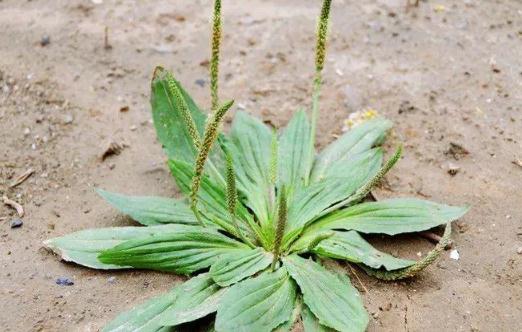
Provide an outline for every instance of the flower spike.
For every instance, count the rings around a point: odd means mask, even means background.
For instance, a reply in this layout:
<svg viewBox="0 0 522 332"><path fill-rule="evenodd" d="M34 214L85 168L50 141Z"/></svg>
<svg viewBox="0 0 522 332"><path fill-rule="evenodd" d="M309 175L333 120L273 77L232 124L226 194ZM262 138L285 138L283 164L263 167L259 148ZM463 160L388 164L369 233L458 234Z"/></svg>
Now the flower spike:
<svg viewBox="0 0 522 332"><path fill-rule="evenodd" d="M212 146L216 139L217 139L219 126L224 116L233 104L233 101L229 101L222 106L208 119L202 144L195 162L195 167L192 181L190 199L191 197L191 208L199 222L204 226L204 223L197 208L197 194L199 190L203 173L204 167Z"/></svg>
<svg viewBox="0 0 522 332"><path fill-rule="evenodd" d="M282 186L279 198L278 211L278 218L274 243L274 255L271 267L273 271L280 256L281 247L282 239L284 235L287 218L287 208L286 191L284 186Z"/></svg>
<svg viewBox="0 0 522 332"><path fill-rule="evenodd" d="M218 108L219 100L218 92L219 70L219 56L220 52L221 30L221 0L215 0L214 3L213 21L212 34L211 57L210 66L210 79L211 101L211 110L214 111Z"/></svg>
<svg viewBox="0 0 522 332"><path fill-rule="evenodd" d="M166 78L168 86L169 92L173 94L175 102L179 102L178 106L183 122L186 127L193 144L196 150L199 150L200 144L200 137L198 132L196 128L196 125L189 111L187 103L176 83L174 78L171 73L167 72Z"/></svg>

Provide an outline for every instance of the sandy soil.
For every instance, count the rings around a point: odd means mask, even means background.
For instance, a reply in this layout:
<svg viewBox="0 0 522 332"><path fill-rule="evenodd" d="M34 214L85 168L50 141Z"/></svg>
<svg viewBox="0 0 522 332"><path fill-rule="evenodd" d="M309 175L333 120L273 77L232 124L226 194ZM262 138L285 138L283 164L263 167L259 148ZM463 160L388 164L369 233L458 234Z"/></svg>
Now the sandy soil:
<svg viewBox="0 0 522 332"><path fill-rule="evenodd" d="M0 320L3 331L96 331L118 313L182 280L179 276L142 271L100 272L64 263L42 248L42 240L87 228L133 224L102 201L93 191L94 186L130 194L177 195L150 121L149 80L155 64L172 69L201 105L209 105L207 72L210 1L95 1L0 0L0 192L23 204L26 214L21 228L9 228L15 212L6 206L0 205ZM461 259L451 260L448 253L414 281L383 283L358 273L367 291L362 294L372 316L369 331L513 331L522 327L522 166L515 163L522 158L522 4L516 0L476 1L422 1L420 7L406 12L403 0L335 1L333 9L330 55L327 65L319 132L321 145L331 141L350 112L372 107L396 123L388 148L400 141L405 142L405 157L387 178L387 184L375 192L377 197L409 195L454 204L470 204L473 209L457 223L454 240ZM224 3L224 37L222 69L222 97L236 99L236 104L278 126L285 124L296 107L309 105L313 59L313 38L319 1L231 0ZM375 238L375 243L393 253L412 258L427 252L432 244L416 235L388 239ZM102 161L98 158L110 141L128 144L121 154ZM35 172L27 181L12 189L9 184L31 167ZM447 153L453 142L470 152L465 155ZM59 286L54 282L59 276L74 279L74 286ZM110 50L104 48L104 28L109 27ZM455 176L448 175L448 167L461 167Z"/></svg>

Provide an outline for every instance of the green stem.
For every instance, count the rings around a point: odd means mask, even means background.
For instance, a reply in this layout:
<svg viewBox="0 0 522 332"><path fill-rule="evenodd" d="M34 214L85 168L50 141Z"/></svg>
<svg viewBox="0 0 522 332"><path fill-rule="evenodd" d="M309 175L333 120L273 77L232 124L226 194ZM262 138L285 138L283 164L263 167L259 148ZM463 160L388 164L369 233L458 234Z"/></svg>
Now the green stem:
<svg viewBox="0 0 522 332"><path fill-rule="evenodd" d="M309 162L310 164L309 171L311 171L315 153L315 141L317 122L319 111L319 101L322 82L322 72L326 55L326 49L328 28L329 16L331 5L331 0L323 0L318 26L317 32L315 62L315 75L313 85L312 105L311 128ZM309 181L309 177L307 177L305 183L306 186Z"/></svg>

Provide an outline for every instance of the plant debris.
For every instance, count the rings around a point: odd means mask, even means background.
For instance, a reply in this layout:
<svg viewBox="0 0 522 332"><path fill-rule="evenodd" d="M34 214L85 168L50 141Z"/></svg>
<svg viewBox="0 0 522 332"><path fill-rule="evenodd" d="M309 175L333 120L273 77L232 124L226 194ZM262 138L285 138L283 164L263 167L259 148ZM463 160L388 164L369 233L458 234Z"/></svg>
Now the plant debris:
<svg viewBox="0 0 522 332"><path fill-rule="evenodd" d="M31 168L30 168L27 170L21 175L14 180L9 186L9 188L13 188L19 185L29 178L34 172L35 171Z"/></svg>
<svg viewBox="0 0 522 332"><path fill-rule="evenodd" d="M9 206L17 211L18 216L21 218L24 216L24 210L23 206L15 201L10 199L5 195L2 198L4 204Z"/></svg>
<svg viewBox="0 0 522 332"><path fill-rule="evenodd" d="M367 108L369 109L361 110L363 111L352 112L346 120L344 120L343 125L342 131L345 132L352 128L353 128L367 121L377 117L379 115L377 111L371 108Z"/></svg>
<svg viewBox="0 0 522 332"><path fill-rule="evenodd" d="M450 146L449 147L444 153L449 156L453 157L455 160L459 160L464 157L468 155L469 155L469 151L459 144L454 142L450 142Z"/></svg>
<svg viewBox="0 0 522 332"><path fill-rule="evenodd" d="M420 236L426 239L435 244L441 242L442 238L442 237L430 231L420 232ZM452 245L453 247L453 242L452 240L448 240L446 246L443 248L446 250L451 249Z"/></svg>
<svg viewBox="0 0 522 332"><path fill-rule="evenodd" d="M112 141L111 141L100 157L102 161L103 161L110 156L115 155L119 155L123 149L127 147L128 146L124 143L120 143L122 144Z"/></svg>

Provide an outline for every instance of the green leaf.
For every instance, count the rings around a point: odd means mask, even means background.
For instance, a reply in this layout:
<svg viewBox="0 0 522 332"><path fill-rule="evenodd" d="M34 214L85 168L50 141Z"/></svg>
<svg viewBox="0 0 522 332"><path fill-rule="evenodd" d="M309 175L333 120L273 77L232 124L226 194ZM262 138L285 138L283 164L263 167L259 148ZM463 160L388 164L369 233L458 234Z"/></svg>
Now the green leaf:
<svg viewBox="0 0 522 332"><path fill-rule="evenodd" d="M157 225L169 223L182 224L197 224L197 221L189 207L181 200L177 200L169 198L148 196L129 196L98 189L97 193L110 203L114 207L138 222L144 225Z"/></svg>
<svg viewBox="0 0 522 332"><path fill-rule="evenodd" d="M311 185L300 191L296 196L289 211L289 225L294 226L301 226L305 225L310 221L319 216L322 211L334 204L350 196L369 179L373 177L378 172L382 159L382 151L379 149L373 149L366 152L361 153L343 164L346 170L338 170L338 174L333 174L325 180Z"/></svg>
<svg viewBox="0 0 522 332"><path fill-rule="evenodd" d="M308 224L328 213L328 209L336 203L340 202L352 195L379 171L379 167L382 162L382 153L381 149L372 149L358 154L352 158L345 160L333 167L329 169L329 176L323 180L312 184L297 193L289 209L289 216L287 229L284 240L284 249L298 236ZM342 166L346 168L345 170L337 169L337 166Z"/></svg>
<svg viewBox="0 0 522 332"><path fill-rule="evenodd" d="M171 74L162 68L157 66L151 85L152 91L151 98L152 112L154 123L159 141L161 142L168 157L185 161L191 163L194 161L196 154L196 148L193 143L186 126L180 113L180 108L181 100L177 100L175 94L173 94L169 87L169 79L172 79L175 86L179 89L184 100L200 134L202 134L206 117L199 109L195 103L185 90L181 86L179 82L172 78Z"/></svg>
<svg viewBox="0 0 522 332"><path fill-rule="evenodd" d="M221 256L211 267L210 274L216 283L223 287L231 285L248 277L266 268L271 262L273 258L272 254L267 252L261 248L254 249L249 249L241 250Z"/></svg>
<svg viewBox="0 0 522 332"><path fill-rule="evenodd" d="M208 273L202 274L189 280L178 287L177 291L178 295L175 304L162 312L158 319L161 324L167 326L173 326L193 321L206 316L216 311L221 300L228 290L227 288L220 288L212 279Z"/></svg>
<svg viewBox="0 0 522 332"><path fill-rule="evenodd" d="M162 234L168 232L172 232L183 226L175 225L160 225L162 226L139 227L117 227L93 229L84 230L56 238L50 239L44 242L45 246L60 256L65 261L72 262L95 269L117 269L128 268L131 266L125 266L103 263L96 258L103 251L131 239Z"/></svg>
<svg viewBox="0 0 522 332"><path fill-rule="evenodd" d="M279 188L283 183L289 188L298 188L303 184L304 180L308 178L310 171L310 124L304 111L297 111L280 137L279 144L279 165L278 176Z"/></svg>
<svg viewBox="0 0 522 332"><path fill-rule="evenodd" d="M228 232L237 236L234 225L229 214L227 206L225 189L217 184L207 176L204 175L201 182L201 186L198 192L198 199L200 203L198 207L209 222L213 223ZM193 166L178 160L169 160L169 166L174 177L181 191L186 194L190 193L192 178L194 173ZM236 208L237 218L241 221L250 221L252 218L247 210L242 204L238 203ZM248 233L249 229L243 223L239 222L240 226L244 232Z"/></svg>
<svg viewBox="0 0 522 332"><path fill-rule="evenodd" d="M283 262L289 273L299 286L303 295L304 302L318 319L320 324L343 332L358 331L364 331L368 323L368 316L365 310L360 296L356 290L350 283L348 279L327 270L325 268L311 260L304 259L296 255L291 255L283 258Z"/></svg>
<svg viewBox="0 0 522 332"><path fill-rule="evenodd" d="M167 293L153 298L142 304L135 307L134 308L119 315L112 321L108 325L103 328L102 332L169 332L174 332L176 328L163 326L159 321L160 315L175 304L178 292L177 286Z"/></svg>
<svg viewBox="0 0 522 332"><path fill-rule="evenodd" d="M216 318L216 330L221 332L236 331L244 331L269 332L286 322L290 319L293 311L296 298L296 288L294 283L289 276L285 268L281 268L274 272L266 272L255 278L246 280L232 286L222 300L219 306Z"/></svg>
<svg viewBox="0 0 522 332"><path fill-rule="evenodd" d="M103 263L179 273L184 274L189 274L210 266L214 263L218 256L240 249L249 248L245 244L235 241L208 227L178 225L176 231L153 235L127 241L120 244L113 248L104 251L97 257Z"/></svg>
<svg viewBox="0 0 522 332"><path fill-rule="evenodd" d="M303 321L304 332L331 332L336 331L320 324L319 321L306 305L304 305L303 308L301 315L302 323Z"/></svg>
<svg viewBox="0 0 522 332"><path fill-rule="evenodd" d="M374 148L352 155L347 155L340 159L334 164L329 167L324 174L324 178L332 178L361 179L361 185L374 176L379 170L382 164L383 158L383 153L381 148Z"/></svg>
<svg viewBox="0 0 522 332"><path fill-rule="evenodd" d="M297 295L294 308L292 312L292 314L289 320L284 323L280 325L275 329L271 332L288 332L293 331L293 329L298 319L301 314L302 306L302 299L298 296Z"/></svg>
<svg viewBox="0 0 522 332"><path fill-rule="evenodd" d="M399 280L413 277L422 271L436 260L444 250L444 248L450 243L451 229L451 222L447 222L444 233L440 240L437 244L434 249L427 253L427 255L420 260L415 262L413 265L400 269L389 271L381 269L374 269L361 264L360 267L368 274L382 280Z"/></svg>
<svg viewBox="0 0 522 332"><path fill-rule="evenodd" d="M346 260L355 263L362 263L370 267L377 269L384 267L387 271L399 269L413 265L416 261L407 260L396 258L388 254L382 252L374 248L355 231L349 231L347 232L335 232L334 236L320 242L313 250L314 253L327 257Z"/></svg>
<svg viewBox="0 0 522 332"><path fill-rule="evenodd" d="M270 179L270 165L271 155L272 133L270 129L260 121L244 112L238 112L235 117L229 137L229 147L232 153L237 179L237 187L244 197L245 203L254 213L262 225L266 224L269 218L269 200L268 196Z"/></svg>
<svg viewBox="0 0 522 332"><path fill-rule="evenodd" d="M333 229L356 230L363 233L381 233L391 235L403 233L424 231L457 219L466 213L469 208L451 206L418 199L408 198L399 198L359 204L333 213L326 217L317 221L306 230L307 234L320 230Z"/></svg>
<svg viewBox="0 0 522 332"><path fill-rule="evenodd" d="M343 163L345 159L368 150L377 145L381 144L392 125L390 121L381 118L377 118L366 122L357 126L346 133L327 147L316 157L311 175L312 182L321 181L329 172L329 168L337 167L337 163Z"/></svg>

